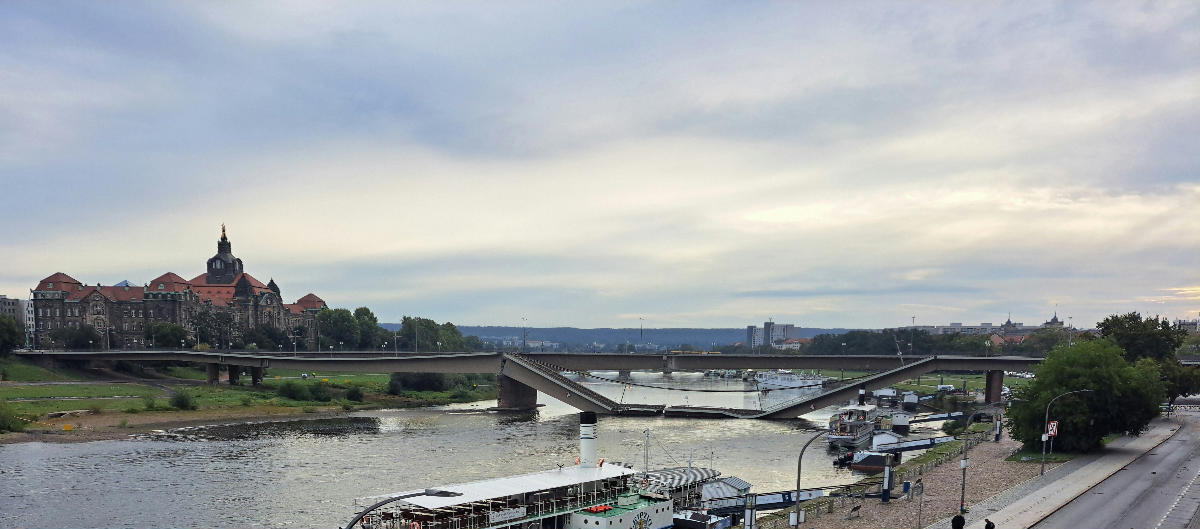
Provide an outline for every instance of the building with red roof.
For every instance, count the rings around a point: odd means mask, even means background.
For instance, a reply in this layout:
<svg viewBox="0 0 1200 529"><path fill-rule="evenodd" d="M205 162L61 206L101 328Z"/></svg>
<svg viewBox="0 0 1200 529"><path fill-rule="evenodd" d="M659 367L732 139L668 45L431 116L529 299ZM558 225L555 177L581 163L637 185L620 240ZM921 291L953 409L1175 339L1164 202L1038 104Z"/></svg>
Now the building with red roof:
<svg viewBox="0 0 1200 529"><path fill-rule="evenodd" d="M140 348L146 346L146 329L156 322L168 322L184 327L193 341L197 338L196 318L206 313L225 313L233 323L228 336L232 341L253 327L266 326L285 331L292 336L296 330L304 331L315 341L315 314L327 306L324 301L310 292L292 304L284 304L279 286L271 279L267 285L244 271L244 262L234 256L223 225L216 255L206 261L206 272L188 280L172 272L163 274L140 287L123 282L116 286L86 285L64 273L55 273L42 280L32 289L35 347L54 347L55 330L91 326L101 334L104 343L95 345L101 348Z"/></svg>

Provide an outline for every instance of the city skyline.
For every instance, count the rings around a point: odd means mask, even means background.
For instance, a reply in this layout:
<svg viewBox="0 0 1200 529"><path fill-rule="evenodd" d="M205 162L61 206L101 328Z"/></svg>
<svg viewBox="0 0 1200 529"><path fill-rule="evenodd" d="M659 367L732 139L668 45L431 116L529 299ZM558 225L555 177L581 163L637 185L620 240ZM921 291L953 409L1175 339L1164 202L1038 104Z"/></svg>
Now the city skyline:
<svg viewBox="0 0 1200 529"><path fill-rule="evenodd" d="M1021 321L1035 326L1055 313L1085 329L1113 312L1194 319L1200 311L1200 173L1195 155L1200 129L1200 5L1183 2L1138 6L1027 2L1002 6L887 3L853 6L798 4L484 4L82 4L67 10L49 3L0 4L0 180L10 228L0 240L0 294L22 298L44 277L62 271L87 284L146 283L167 269L192 278L225 223L241 257L296 292L318 292L331 307L370 306L385 323L410 314L463 325L741 328L771 319L807 327L883 328L927 324Z"/></svg>

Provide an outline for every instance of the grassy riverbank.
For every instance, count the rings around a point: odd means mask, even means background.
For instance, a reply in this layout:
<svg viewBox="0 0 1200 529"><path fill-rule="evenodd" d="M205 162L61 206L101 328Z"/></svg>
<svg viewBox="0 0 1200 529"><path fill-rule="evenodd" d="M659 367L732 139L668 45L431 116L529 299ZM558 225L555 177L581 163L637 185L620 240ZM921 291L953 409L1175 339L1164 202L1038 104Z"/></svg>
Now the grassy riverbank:
<svg viewBox="0 0 1200 529"><path fill-rule="evenodd" d="M249 377L243 377L239 384L231 385L224 379L220 385L204 385L205 370L190 366L157 367L139 373L157 378L139 378L111 371L59 370L44 369L19 359L4 359L0 365L9 375L0 385L0 403L25 426L26 434L4 434L0 440L18 442L54 432L55 441L119 438L145 428L168 428L174 425L199 424L306 414L339 414L354 410L432 406L495 399L495 385L464 384L441 391L400 391L389 395L390 374L336 373L307 373L307 378L289 370L270 370L261 386L251 386ZM67 412L63 417L49 417ZM121 381L111 380L119 374Z"/></svg>

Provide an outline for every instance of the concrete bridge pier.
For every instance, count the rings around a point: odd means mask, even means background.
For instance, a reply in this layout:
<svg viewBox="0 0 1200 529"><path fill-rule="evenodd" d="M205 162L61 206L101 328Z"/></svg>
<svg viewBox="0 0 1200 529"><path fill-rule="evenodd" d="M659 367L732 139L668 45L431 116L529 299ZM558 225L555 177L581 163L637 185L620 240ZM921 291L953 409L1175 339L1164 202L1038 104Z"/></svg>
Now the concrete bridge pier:
<svg viewBox="0 0 1200 529"><path fill-rule="evenodd" d="M220 365L215 363L207 363L206 366L207 379L207 383L213 385L218 384L219 378L219 371Z"/></svg>
<svg viewBox="0 0 1200 529"><path fill-rule="evenodd" d="M262 367L251 367L250 370L251 378L253 386L257 387L262 385L264 374L265 369Z"/></svg>
<svg viewBox="0 0 1200 529"><path fill-rule="evenodd" d="M676 370L676 366L675 357L671 356L663 355L663 367L662 371L663 375L670 375Z"/></svg>
<svg viewBox="0 0 1200 529"><path fill-rule="evenodd" d="M524 410L537 409L537 390L501 373L498 377L498 401L497 408L503 410Z"/></svg>
<svg viewBox="0 0 1200 529"><path fill-rule="evenodd" d="M228 375L228 382L230 386L237 385L239 383L241 367L234 365L227 365Z"/></svg>
<svg viewBox="0 0 1200 529"><path fill-rule="evenodd" d="M988 370L986 373L985 396L985 403L993 403L1002 401L1001 391L1003 387L1004 370Z"/></svg>

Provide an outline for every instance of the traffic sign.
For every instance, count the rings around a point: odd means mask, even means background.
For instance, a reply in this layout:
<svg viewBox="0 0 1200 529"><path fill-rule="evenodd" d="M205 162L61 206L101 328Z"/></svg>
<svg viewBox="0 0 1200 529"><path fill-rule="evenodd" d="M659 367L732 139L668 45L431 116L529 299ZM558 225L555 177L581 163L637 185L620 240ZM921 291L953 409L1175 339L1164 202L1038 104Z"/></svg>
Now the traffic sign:
<svg viewBox="0 0 1200 529"><path fill-rule="evenodd" d="M1049 421L1047 429L1047 435L1051 437L1057 437L1058 421Z"/></svg>

